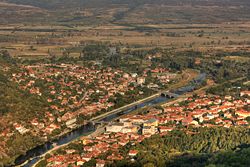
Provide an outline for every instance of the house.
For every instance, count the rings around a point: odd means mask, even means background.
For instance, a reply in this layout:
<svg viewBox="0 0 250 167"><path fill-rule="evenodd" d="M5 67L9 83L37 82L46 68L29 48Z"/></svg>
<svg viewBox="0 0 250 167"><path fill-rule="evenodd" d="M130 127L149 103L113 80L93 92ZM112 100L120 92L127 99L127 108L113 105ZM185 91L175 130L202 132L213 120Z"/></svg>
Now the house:
<svg viewBox="0 0 250 167"><path fill-rule="evenodd" d="M45 132L47 133L51 133L56 129L60 129L60 126L55 124L51 124L45 128Z"/></svg>
<svg viewBox="0 0 250 167"><path fill-rule="evenodd" d="M135 78L139 75L137 73L133 73L131 74L132 78Z"/></svg>
<svg viewBox="0 0 250 167"><path fill-rule="evenodd" d="M161 126L159 128L160 133L172 131L173 129L173 127Z"/></svg>
<svg viewBox="0 0 250 167"><path fill-rule="evenodd" d="M31 123L33 126L38 126L39 124L38 119L36 118L32 120Z"/></svg>
<svg viewBox="0 0 250 167"><path fill-rule="evenodd" d="M15 129L21 134L24 134L30 130L28 129L27 129L21 125L16 123L17 124L14 124Z"/></svg>
<svg viewBox="0 0 250 167"><path fill-rule="evenodd" d="M242 126L247 125L248 125L248 122L245 120L241 120L236 122L237 125L242 125L240 126L244 125Z"/></svg>
<svg viewBox="0 0 250 167"><path fill-rule="evenodd" d="M246 96L244 95L249 96L250 96L250 91L241 91L240 94L240 96Z"/></svg>
<svg viewBox="0 0 250 167"><path fill-rule="evenodd" d="M215 115L211 114L207 114L206 116L209 120L215 118Z"/></svg>
<svg viewBox="0 0 250 167"><path fill-rule="evenodd" d="M225 98L227 100L231 100L232 98L232 96L228 95L226 95Z"/></svg>
<svg viewBox="0 0 250 167"><path fill-rule="evenodd" d="M243 109L235 111L235 114L239 116L245 117L245 118L250 116L250 112L247 111Z"/></svg>
<svg viewBox="0 0 250 167"><path fill-rule="evenodd" d="M77 160L76 164L78 165L76 166L82 166L86 161L82 159L78 159L80 160Z"/></svg>
<svg viewBox="0 0 250 167"><path fill-rule="evenodd" d="M66 150L65 150L67 154L71 154L77 151L73 149L68 149Z"/></svg>
<svg viewBox="0 0 250 167"><path fill-rule="evenodd" d="M129 78L130 77L128 73L124 73L123 76L123 78Z"/></svg>
<svg viewBox="0 0 250 167"><path fill-rule="evenodd" d="M132 157L137 155L138 153L138 151L136 150L130 150L128 154L129 156L133 156Z"/></svg>
<svg viewBox="0 0 250 167"><path fill-rule="evenodd" d="M86 161L90 161L92 157L90 154L86 154L82 156L82 159Z"/></svg>
<svg viewBox="0 0 250 167"><path fill-rule="evenodd" d="M120 139L120 141L118 143L119 145L124 146L130 141L125 139Z"/></svg>
<svg viewBox="0 0 250 167"><path fill-rule="evenodd" d="M186 117L186 118L182 120L182 125L188 125L192 123L193 119L192 117Z"/></svg>
<svg viewBox="0 0 250 167"><path fill-rule="evenodd" d="M224 122L223 121L221 118L217 118L215 121L215 124L219 124Z"/></svg>
<svg viewBox="0 0 250 167"><path fill-rule="evenodd" d="M55 165L60 165L64 162L65 158L64 156L60 155L56 156L54 156L49 158L47 161L49 163Z"/></svg>
<svg viewBox="0 0 250 167"><path fill-rule="evenodd" d="M138 77L137 80L137 84L140 85L144 84L145 82L145 78L143 77Z"/></svg>
<svg viewBox="0 0 250 167"><path fill-rule="evenodd" d="M105 165L105 161L100 159L97 159L96 162L96 167L104 167Z"/></svg>
<svg viewBox="0 0 250 167"><path fill-rule="evenodd" d="M93 151L93 147L89 146L85 146L84 149L84 151L88 151L89 152Z"/></svg>
<svg viewBox="0 0 250 167"><path fill-rule="evenodd" d="M168 122L169 118L159 118L159 124L166 124Z"/></svg>

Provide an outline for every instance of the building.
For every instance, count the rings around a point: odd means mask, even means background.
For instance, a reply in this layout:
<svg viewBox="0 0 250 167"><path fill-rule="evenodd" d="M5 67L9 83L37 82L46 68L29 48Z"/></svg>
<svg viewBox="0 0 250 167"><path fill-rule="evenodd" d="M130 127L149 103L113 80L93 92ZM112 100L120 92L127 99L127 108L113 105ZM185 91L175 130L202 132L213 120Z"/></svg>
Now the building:
<svg viewBox="0 0 250 167"><path fill-rule="evenodd" d="M124 126L129 127L127 126L132 126L132 122L128 120L127 120L123 122L124 124Z"/></svg>
<svg viewBox="0 0 250 167"><path fill-rule="evenodd" d="M159 122L157 119L153 118L152 118L147 121L143 123L143 126L158 126Z"/></svg>
<svg viewBox="0 0 250 167"><path fill-rule="evenodd" d="M82 159L81 160L77 160L77 166L79 166L83 165L86 161Z"/></svg>
<svg viewBox="0 0 250 167"><path fill-rule="evenodd" d="M104 167L105 165L105 161L103 160L97 159L96 162L97 160L96 165L96 167Z"/></svg>
<svg viewBox="0 0 250 167"><path fill-rule="evenodd" d="M138 77L137 80L137 84L140 85L144 84L145 82L145 78L143 77Z"/></svg>
<svg viewBox="0 0 250 167"><path fill-rule="evenodd" d="M147 135L148 134L152 135L156 133L157 129L153 126L145 126L144 128L143 126L142 133L143 135Z"/></svg>
<svg viewBox="0 0 250 167"><path fill-rule="evenodd" d="M122 128L121 132L124 133L138 133L139 127L137 126L130 126Z"/></svg>
<svg viewBox="0 0 250 167"><path fill-rule="evenodd" d="M235 114L240 116L245 117L245 118L250 116L250 112L249 112L245 110L242 109L237 111L236 110Z"/></svg>
<svg viewBox="0 0 250 167"><path fill-rule="evenodd" d="M186 118L182 120L182 125L186 126L187 125L191 124L193 120L193 118L191 117L186 117Z"/></svg>
<svg viewBox="0 0 250 167"><path fill-rule="evenodd" d="M160 133L172 131L173 129L173 127L160 126L159 129Z"/></svg>
<svg viewBox="0 0 250 167"><path fill-rule="evenodd" d="M114 123L114 124L106 126L106 131L109 132L113 132L118 133L116 132L121 132L124 127L124 123Z"/></svg>
<svg viewBox="0 0 250 167"><path fill-rule="evenodd" d="M76 127L76 123L77 119L75 118L73 119L72 119L66 122L66 126L69 128L73 128Z"/></svg>
<svg viewBox="0 0 250 167"><path fill-rule="evenodd" d="M250 96L250 91L241 91L240 94L240 96L245 96L243 95Z"/></svg>
<svg viewBox="0 0 250 167"><path fill-rule="evenodd" d="M136 150L130 150L128 154L129 156L133 156L132 157L137 155L138 153L138 151Z"/></svg>

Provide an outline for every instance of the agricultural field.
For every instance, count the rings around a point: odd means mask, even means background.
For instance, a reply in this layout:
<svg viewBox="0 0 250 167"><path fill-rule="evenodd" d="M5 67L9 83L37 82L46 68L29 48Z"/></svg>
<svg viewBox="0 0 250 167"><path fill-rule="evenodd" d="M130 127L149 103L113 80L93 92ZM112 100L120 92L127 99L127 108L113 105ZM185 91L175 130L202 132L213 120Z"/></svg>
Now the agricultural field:
<svg viewBox="0 0 250 167"><path fill-rule="evenodd" d="M60 57L65 49L75 48L73 52L71 52L72 55L80 53L78 51L84 43L93 42L106 42L120 45L124 47L127 45L133 46L138 49L150 49L158 47L179 51L190 50L203 51L201 52L226 51L232 52L239 51L250 51L250 22L244 22L246 23L216 24L205 24L199 25L195 24L187 25L176 25L172 24L158 25L119 26L114 25L98 26L90 26L86 27L82 26L77 26L73 28L62 26L19 26L18 28L15 26L0 26L0 32L1 50L8 50L13 56L20 57L35 58L33 57L47 56L52 53Z"/></svg>
<svg viewBox="0 0 250 167"><path fill-rule="evenodd" d="M131 0L114 2L106 0L104 1L96 0L92 3L85 0L61 1L55 0L49 4L43 0L36 1L22 0L6 0L0 3L0 10L1 14L0 23L0 50L7 50L14 56L19 57L32 58L46 56L53 54L57 56L61 56L65 49L72 48L76 48L81 49L81 44L87 43L92 41L107 42L112 44L129 45L141 49L149 49L157 47L175 50L194 50L209 53L215 51L249 51L250 47L250 23L249 2L246 0L214 1L178 1L174 0L168 1L129 1ZM65 10L64 5L69 7ZM79 54L71 52L72 55Z"/></svg>

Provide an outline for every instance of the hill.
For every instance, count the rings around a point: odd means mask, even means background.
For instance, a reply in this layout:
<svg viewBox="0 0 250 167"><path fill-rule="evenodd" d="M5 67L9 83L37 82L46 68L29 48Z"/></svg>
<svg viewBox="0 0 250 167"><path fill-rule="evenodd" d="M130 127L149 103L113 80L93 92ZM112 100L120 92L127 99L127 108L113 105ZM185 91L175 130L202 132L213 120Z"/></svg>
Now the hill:
<svg viewBox="0 0 250 167"><path fill-rule="evenodd" d="M6 143L6 137L3 136L4 133L8 132L13 132L14 130L10 123L13 124L15 123L26 122L31 119L38 116L45 112L46 106L46 102L40 97L32 95L27 92L20 90L16 84L10 80L10 76L11 71L17 71L19 70L15 61L5 52L0 53L0 114L1 118L0 123L0 129L1 133L0 140L0 167L2 163L7 164L11 162L19 155L23 154L24 152L38 144L40 141L39 137L34 136L30 133L24 135L16 134L12 133L12 139Z"/></svg>
<svg viewBox="0 0 250 167"><path fill-rule="evenodd" d="M25 21L29 20L30 22L35 21L42 21L38 19L46 16L47 13L46 10L42 9L41 8L28 5L16 4L12 3L0 2L0 11L1 19L0 19L2 24L9 23L14 23L18 22Z"/></svg>
<svg viewBox="0 0 250 167"><path fill-rule="evenodd" d="M9 22L20 22L20 17L22 22L51 22L55 23L94 24L114 23L121 24L132 24L136 23L145 24L180 23L216 23L236 21L246 21L250 20L250 2L247 0L183 0L107 0L50 0L39 0L35 1L31 0L5 0L4 6L0 4L0 9L8 10L8 17L1 17L1 22L6 22L5 18L10 17ZM17 11L12 10L15 3ZM9 5L5 4L9 2Z"/></svg>

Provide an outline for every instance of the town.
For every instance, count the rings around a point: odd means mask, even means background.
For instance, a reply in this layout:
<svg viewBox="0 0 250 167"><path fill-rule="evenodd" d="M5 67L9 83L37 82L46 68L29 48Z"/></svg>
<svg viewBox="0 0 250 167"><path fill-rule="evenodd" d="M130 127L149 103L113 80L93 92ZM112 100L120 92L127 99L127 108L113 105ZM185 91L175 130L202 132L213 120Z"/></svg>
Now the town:
<svg viewBox="0 0 250 167"><path fill-rule="evenodd" d="M228 95L223 97L219 96L203 94L190 96L178 103L175 103L169 106L162 105L161 108L157 107L151 108L145 112L137 114L131 114L123 116L116 121L108 124L105 128L105 132L101 133L96 136L83 137L80 139L58 150L46 157L45 164L48 166L67 166L71 165L76 166L80 166L89 161L94 159L97 167L102 167L113 162L115 160L130 159L132 160L138 154L138 150L130 150L125 158L119 153L119 148L121 148L128 144L130 145L134 145L155 134L165 135L176 129L180 129L189 134L188 127L205 127L209 128L214 127L222 127L227 128L240 126L249 127L250 112L247 110L250 103L250 91L241 91L238 98L233 97ZM106 156L102 156L106 153Z"/></svg>
<svg viewBox="0 0 250 167"><path fill-rule="evenodd" d="M250 20L250 0L53 0L1 0L0 6L0 167L105 167L249 167L250 161Z"/></svg>
<svg viewBox="0 0 250 167"><path fill-rule="evenodd" d="M92 117L101 114L151 95L159 90L165 89L168 84L176 80L177 74L170 72L169 69L160 68L150 69L145 69L143 74L131 73L125 72L121 70L108 67L102 67L99 65L92 64L87 67L69 64L40 64L36 65L22 66L18 73L12 73L11 80L17 83L20 89L41 97L46 99L48 103L47 111L42 115L38 115L27 122L14 122L13 124L7 125L5 129L0 135L3 139L3 144L15 133L19 133L22 135L31 131L34 136L38 136L46 141L50 137L62 134L78 127L86 123L87 120ZM13 127L16 131L12 131Z"/></svg>

